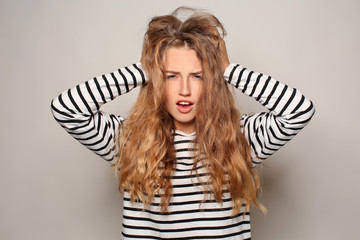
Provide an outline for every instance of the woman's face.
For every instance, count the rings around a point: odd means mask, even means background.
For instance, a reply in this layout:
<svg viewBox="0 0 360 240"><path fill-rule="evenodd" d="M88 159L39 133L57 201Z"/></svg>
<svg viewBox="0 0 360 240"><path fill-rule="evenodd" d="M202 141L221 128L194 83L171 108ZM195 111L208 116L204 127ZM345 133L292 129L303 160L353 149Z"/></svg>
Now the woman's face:
<svg viewBox="0 0 360 240"><path fill-rule="evenodd" d="M194 50L183 47L170 47L165 51L164 60L166 75L166 96L165 103L167 110L174 120L175 129L187 133L191 133L195 131L195 117L197 109L197 104L203 88L202 69L201 63Z"/></svg>

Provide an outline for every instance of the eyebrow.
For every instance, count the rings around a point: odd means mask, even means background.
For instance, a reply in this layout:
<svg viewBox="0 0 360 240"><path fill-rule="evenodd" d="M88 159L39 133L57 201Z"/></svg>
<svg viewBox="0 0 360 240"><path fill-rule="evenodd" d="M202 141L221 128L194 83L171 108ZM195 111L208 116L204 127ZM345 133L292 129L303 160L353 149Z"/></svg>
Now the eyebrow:
<svg viewBox="0 0 360 240"><path fill-rule="evenodd" d="M180 72L169 70L167 70L164 72L169 73L176 74L180 74ZM202 74L202 71L198 71L196 72L189 73L192 75Z"/></svg>

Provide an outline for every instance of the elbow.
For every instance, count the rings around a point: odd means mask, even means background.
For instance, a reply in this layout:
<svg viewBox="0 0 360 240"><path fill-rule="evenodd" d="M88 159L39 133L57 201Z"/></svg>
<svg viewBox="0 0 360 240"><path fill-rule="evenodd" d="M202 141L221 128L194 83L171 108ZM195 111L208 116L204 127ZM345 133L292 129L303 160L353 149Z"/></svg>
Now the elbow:
<svg viewBox="0 0 360 240"><path fill-rule="evenodd" d="M298 114L298 115L300 122L301 123L305 125L308 124L313 117L315 113L316 110L315 109L314 103L310 100L308 100L309 103L307 108L306 108Z"/></svg>
<svg viewBox="0 0 360 240"><path fill-rule="evenodd" d="M55 98L51 100L50 106L50 110L53 116L55 117L56 112L55 108L56 109L55 105L56 105L55 101L57 101L57 98Z"/></svg>
<svg viewBox="0 0 360 240"><path fill-rule="evenodd" d="M314 103L310 100L309 99L310 105L308 109L309 120L313 117L316 111L315 108Z"/></svg>
<svg viewBox="0 0 360 240"><path fill-rule="evenodd" d="M288 119L288 120L294 124L298 124L305 125L310 121L315 113L315 107L312 101L308 99L306 99L306 102L302 104L302 107L292 116Z"/></svg>

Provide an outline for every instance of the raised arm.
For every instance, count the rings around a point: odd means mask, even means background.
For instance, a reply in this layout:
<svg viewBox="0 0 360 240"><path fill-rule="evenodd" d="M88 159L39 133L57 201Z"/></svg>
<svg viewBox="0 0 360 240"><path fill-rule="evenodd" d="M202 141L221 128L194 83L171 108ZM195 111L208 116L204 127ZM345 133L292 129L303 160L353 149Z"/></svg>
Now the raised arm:
<svg viewBox="0 0 360 240"><path fill-rule="evenodd" d="M241 122L245 135L248 140L252 150L253 163L257 164L271 155L295 136L311 119L315 111L313 103L297 90L286 85L276 80L269 76L254 72L238 64L230 64L226 69L224 74L225 80L236 88L240 90L245 94L253 98L269 110L269 112L260 113L249 115L243 115Z"/></svg>
<svg viewBox="0 0 360 240"><path fill-rule="evenodd" d="M113 160L114 155L115 137L120 125L124 120L123 118L100 111L100 107L104 104L123 94L128 92L137 86L146 82L146 76L139 63L119 69L117 71L94 78L65 91L51 101L51 111L56 121L72 136L82 144L92 151L108 161Z"/></svg>

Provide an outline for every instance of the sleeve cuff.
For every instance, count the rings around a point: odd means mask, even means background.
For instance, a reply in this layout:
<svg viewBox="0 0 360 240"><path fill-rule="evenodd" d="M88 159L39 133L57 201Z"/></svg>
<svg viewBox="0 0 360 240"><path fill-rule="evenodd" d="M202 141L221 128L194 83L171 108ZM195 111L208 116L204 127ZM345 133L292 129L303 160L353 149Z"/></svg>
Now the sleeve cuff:
<svg viewBox="0 0 360 240"><path fill-rule="evenodd" d="M228 82L229 82L231 73L233 70L238 64L231 63L225 70L224 75L224 80Z"/></svg>
<svg viewBox="0 0 360 240"><path fill-rule="evenodd" d="M134 64L142 71L142 72L144 76L145 82L148 82L148 77L144 69L143 68L141 63L139 62Z"/></svg>

